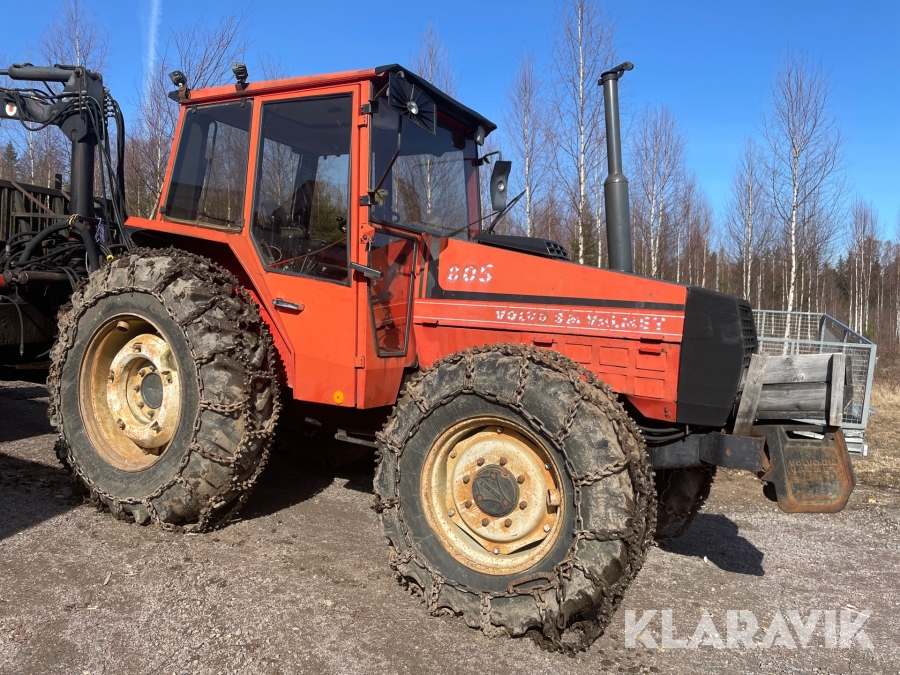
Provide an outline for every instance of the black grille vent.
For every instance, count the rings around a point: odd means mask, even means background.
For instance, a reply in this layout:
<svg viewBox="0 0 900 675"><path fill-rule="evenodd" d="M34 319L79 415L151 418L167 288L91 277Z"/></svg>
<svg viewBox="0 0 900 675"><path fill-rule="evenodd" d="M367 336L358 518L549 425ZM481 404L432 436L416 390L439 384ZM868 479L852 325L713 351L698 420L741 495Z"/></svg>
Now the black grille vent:
<svg viewBox="0 0 900 675"><path fill-rule="evenodd" d="M745 370L749 366L752 354L757 353L758 349L758 343L754 319L751 307L745 302L739 302L739 308L742 332L743 350L743 366Z"/></svg>
<svg viewBox="0 0 900 675"><path fill-rule="evenodd" d="M551 240L544 240L546 244L548 254L550 258L568 261L570 259L567 250L560 244Z"/></svg>
<svg viewBox="0 0 900 675"><path fill-rule="evenodd" d="M479 243L505 249L518 251L556 260L569 261L569 256L565 248L559 243L543 238L493 234L489 233L476 234L475 240Z"/></svg>

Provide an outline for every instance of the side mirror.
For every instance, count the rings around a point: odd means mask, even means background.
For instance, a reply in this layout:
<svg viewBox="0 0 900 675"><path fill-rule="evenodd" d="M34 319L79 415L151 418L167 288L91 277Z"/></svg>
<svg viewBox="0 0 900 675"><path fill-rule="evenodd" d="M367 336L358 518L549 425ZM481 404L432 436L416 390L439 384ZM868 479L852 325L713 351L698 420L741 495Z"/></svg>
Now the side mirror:
<svg viewBox="0 0 900 675"><path fill-rule="evenodd" d="M507 203L508 193L507 187L509 174L510 174L512 162L500 160L495 162L491 175L490 188L492 211L495 212L502 211L505 207Z"/></svg>

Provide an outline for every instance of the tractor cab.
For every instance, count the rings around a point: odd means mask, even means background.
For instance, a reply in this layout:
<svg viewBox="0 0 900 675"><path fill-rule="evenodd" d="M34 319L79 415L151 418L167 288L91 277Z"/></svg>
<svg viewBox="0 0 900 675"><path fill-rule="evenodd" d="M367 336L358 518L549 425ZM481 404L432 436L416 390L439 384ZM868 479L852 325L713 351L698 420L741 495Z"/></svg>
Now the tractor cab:
<svg viewBox="0 0 900 675"><path fill-rule="evenodd" d="M479 147L495 125L398 65L369 70L191 91L182 79L173 95L182 104L177 136L158 212L153 219L130 218L135 241L156 247L166 241L212 258L242 278L271 324L283 366L283 380L292 387L296 400L366 409L394 403L404 371L416 365L412 319L413 281L425 260L427 241L449 238L468 240L480 232L482 221L479 185Z"/></svg>

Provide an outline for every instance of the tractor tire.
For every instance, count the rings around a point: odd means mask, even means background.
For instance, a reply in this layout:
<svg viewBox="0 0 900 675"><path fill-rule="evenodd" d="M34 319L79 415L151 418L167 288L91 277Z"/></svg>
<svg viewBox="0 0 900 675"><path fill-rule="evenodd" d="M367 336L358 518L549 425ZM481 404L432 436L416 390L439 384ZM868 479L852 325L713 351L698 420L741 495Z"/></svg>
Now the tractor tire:
<svg viewBox="0 0 900 675"><path fill-rule="evenodd" d="M689 527L709 496L711 487L716 471L716 466L690 468L657 470L655 477L657 497L657 510L656 541L661 543L679 538Z"/></svg>
<svg viewBox="0 0 900 675"><path fill-rule="evenodd" d="M379 463L375 481L376 505L399 581L424 598L430 614L454 613L486 634L530 635L545 649L570 653L585 649L602 633L629 583L636 575L653 540L656 509L652 481L640 433L609 388L584 369L555 352L514 345L498 345L451 354L409 381L379 437Z"/></svg>
<svg viewBox="0 0 900 675"><path fill-rule="evenodd" d="M51 423L58 431L57 454L62 462L87 489L93 502L119 518L176 531L203 531L227 522L245 502L268 457L280 406L278 383L274 373L275 355L271 338L255 304L232 274L202 257L178 250L137 249L110 262L77 286L68 305L58 314L59 337L51 352L52 364L48 381Z"/></svg>

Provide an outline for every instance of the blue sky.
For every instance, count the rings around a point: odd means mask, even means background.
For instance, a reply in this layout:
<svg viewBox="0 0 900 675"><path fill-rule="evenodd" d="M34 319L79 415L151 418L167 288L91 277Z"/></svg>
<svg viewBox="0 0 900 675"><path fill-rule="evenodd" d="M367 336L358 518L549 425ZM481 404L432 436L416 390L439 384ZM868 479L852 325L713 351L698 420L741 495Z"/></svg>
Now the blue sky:
<svg viewBox="0 0 900 675"><path fill-rule="evenodd" d="M876 204L885 235L895 236L900 208L900 2L888 0L856 2L765 0L682 2L651 0L629 0L602 4L614 20L621 57L635 63L635 70L627 75L627 115L650 103L664 103L674 112L687 138L688 161L720 214L725 208L732 169L744 138L756 134L779 56L790 45L818 58L833 81L833 107L844 135L849 178L853 193ZM459 99L500 123L505 90L522 48L533 51L539 67L548 64L557 3L527 0L483 2L423 3L357 1L255 0L252 4L227 0L155 0L161 3L161 33L201 18L214 23L220 15L249 9L251 80L255 52L278 56L289 73L298 75L409 61L409 55L430 20L448 49L459 74ZM81 0L111 32L111 59L104 77L124 107L136 99L146 58L152 0ZM16 27L5 34L1 54L10 61L26 58L51 16L49 3L36 12L30 3L6 2L3 24Z"/></svg>

